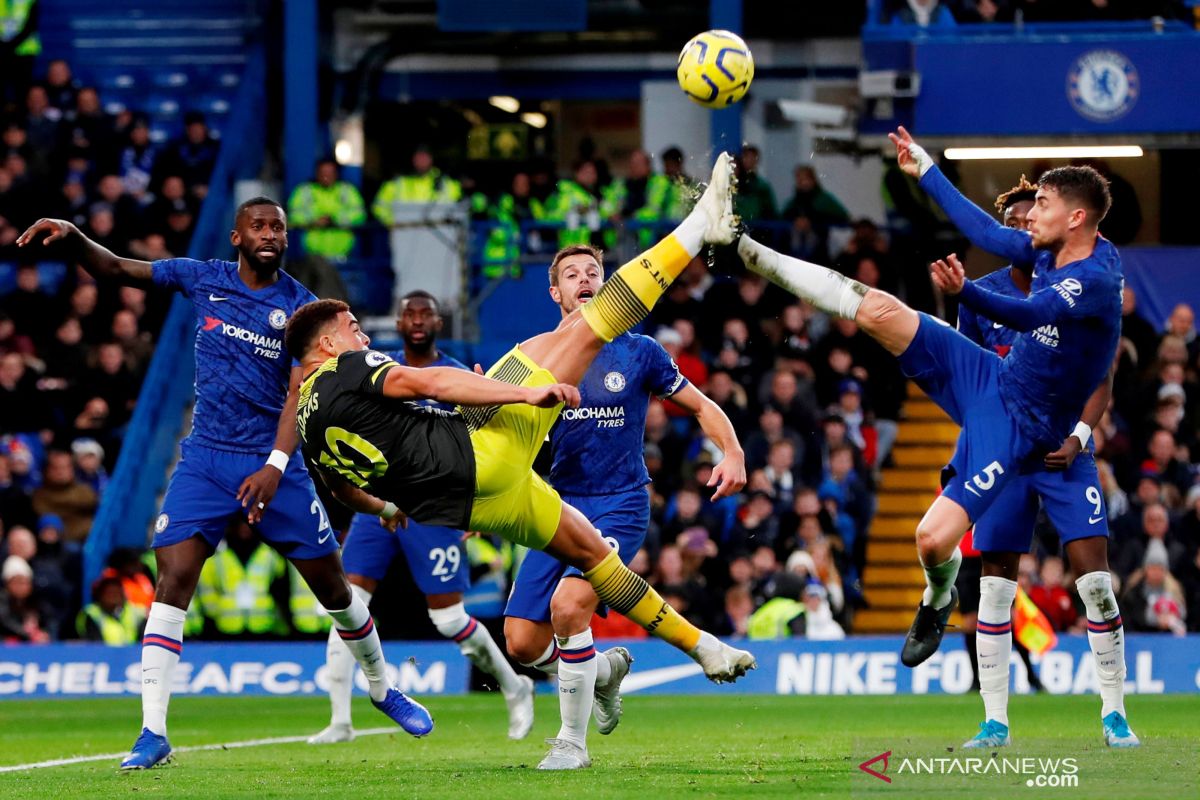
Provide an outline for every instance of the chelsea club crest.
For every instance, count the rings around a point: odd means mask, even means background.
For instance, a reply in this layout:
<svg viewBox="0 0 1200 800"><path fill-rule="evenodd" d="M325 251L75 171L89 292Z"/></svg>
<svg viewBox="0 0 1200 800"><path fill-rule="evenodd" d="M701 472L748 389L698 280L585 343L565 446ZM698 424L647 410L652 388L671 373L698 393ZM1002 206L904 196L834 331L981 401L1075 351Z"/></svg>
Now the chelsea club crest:
<svg viewBox="0 0 1200 800"><path fill-rule="evenodd" d="M269 315L268 320L270 325L277 330L281 330L286 327L287 319L286 313L281 309L274 309Z"/></svg>
<svg viewBox="0 0 1200 800"><path fill-rule="evenodd" d="M620 372L613 371L606 374L604 378L604 385L610 392L617 393L621 392L626 387L626 381L624 377Z"/></svg>
<svg viewBox="0 0 1200 800"><path fill-rule="evenodd" d="M1067 91L1070 101L1077 112L1086 118L1098 122L1109 122L1126 114L1134 106L1140 91L1139 75L1135 67L1123 54L1113 50L1092 50L1081 55L1073 64L1068 74Z"/></svg>

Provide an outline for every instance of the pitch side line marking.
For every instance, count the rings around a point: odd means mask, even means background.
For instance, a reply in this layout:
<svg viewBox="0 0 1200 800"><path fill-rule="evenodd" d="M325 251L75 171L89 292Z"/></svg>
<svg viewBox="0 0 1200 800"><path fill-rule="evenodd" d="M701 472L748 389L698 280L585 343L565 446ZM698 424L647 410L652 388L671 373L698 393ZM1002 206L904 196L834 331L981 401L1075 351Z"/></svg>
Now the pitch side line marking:
<svg viewBox="0 0 1200 800"><path fill-rule="evenodd" d="M310 737L306 735L256 739L237 742L187 746L174 748L171 754L253 747L258 746L304 742ZM128 751L123 752L66 758L16 765L0 766L0 773L22 771L91 762L122 759L128 755ZM379 735L402 732L402 728L392 727L355 730L356 737Z"/></svg>

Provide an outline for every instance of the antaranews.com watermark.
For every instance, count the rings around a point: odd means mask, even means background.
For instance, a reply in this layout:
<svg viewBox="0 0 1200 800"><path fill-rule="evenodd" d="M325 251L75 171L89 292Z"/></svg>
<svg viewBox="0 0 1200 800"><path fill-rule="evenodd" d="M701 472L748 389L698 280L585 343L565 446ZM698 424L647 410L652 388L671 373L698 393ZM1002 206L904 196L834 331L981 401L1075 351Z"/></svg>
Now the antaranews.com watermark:
<svg viewBox="0 0 1200 800"><path fill-rule="evenodd" d="M960 777L1011 776L1024 777L1025 786L1032 788L1077 788L1080 784L1078 759L1071 757L1056 758L1036 757L972 756L910 757L896 756L889 750L859 764L857 769L884 782L901 781L904 776L951 776Z"/></svg>

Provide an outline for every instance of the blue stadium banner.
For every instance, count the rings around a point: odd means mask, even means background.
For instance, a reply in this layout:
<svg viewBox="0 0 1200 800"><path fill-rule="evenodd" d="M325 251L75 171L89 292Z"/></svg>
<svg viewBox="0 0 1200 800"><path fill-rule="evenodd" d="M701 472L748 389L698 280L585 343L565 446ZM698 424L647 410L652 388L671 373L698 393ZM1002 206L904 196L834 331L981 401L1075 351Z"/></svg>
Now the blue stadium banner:
<svg viewBox="0 0 1200 800"><path fill-rule="evenodd" d="M1101 36L960 37L918 39L913 45L916 69L922 80L915 107L914 130L921 136L977 135L982 136L1117 134L1187 132L1200 130L1200 81L1191 79L1200 60L1200 37L1190 33L1105 37Z"/></svg>
<svg viewBox="0 0 1200 800"><path fill-rule="evenodd" d="M757 656L760 668L731 686L717 686L705 680L697 664L658 640L626 640L637 661L623 685L623 693L693 694L734 692L752 694L843 695L961 694L969 691L973 673L960 636L950 636L941 651L917 669L909 670L899 663L901 637L863 637L834 642L799 640L742 643ZM293 696L320 694L326 689L323 642L271 644L185 644L183 658L174 676L177 694L219 695L238 694ZM139 694L139 647L115 648L83 644L0 647L0 698L40 698L60 696L131 696ZM1200 636L1134 635L1127 636L1127 692L1143 694L1186 693L1200 690ZM416 695L464 694L469 686L468 664L452 643L385 642L385 649L397 686ZM1041 681L1052 694L1087 694L1099 691L1093 660L1085 637L1062 635L1056 648L1035 661ZM1021 659L1013 658L1012 684L1016 694L1029 691ZM357 674L358 690L365 691L365 681ZM616 643L602 640L602 648Z"/></svg>
<svg viewBox="0 0 1200 800"><path fill-rule="evenodd" d="M512 0L508 2L495 2L491 0L438 0L438 25L441 30L459 32L568 31L584 31L587 26L587 0Z"/></svg>

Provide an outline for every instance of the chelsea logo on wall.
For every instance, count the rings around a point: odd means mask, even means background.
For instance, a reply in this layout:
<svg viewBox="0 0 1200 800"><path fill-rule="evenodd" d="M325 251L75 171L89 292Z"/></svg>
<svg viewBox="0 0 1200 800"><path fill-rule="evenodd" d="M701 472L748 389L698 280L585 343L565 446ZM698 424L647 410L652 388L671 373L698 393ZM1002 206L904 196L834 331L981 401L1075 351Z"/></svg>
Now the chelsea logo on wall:
<svg viewBox="0 0 1200 800"><path fill-rule="evenodd" d="M1121 117L1131 109L1137 100L1140 88L1137 70L1125 56L1115 50L1092 50L1081 55L1073 64L1068 75L1067 92L1073 107L1083 116L1096 122L1107 122Z"/></svg>

